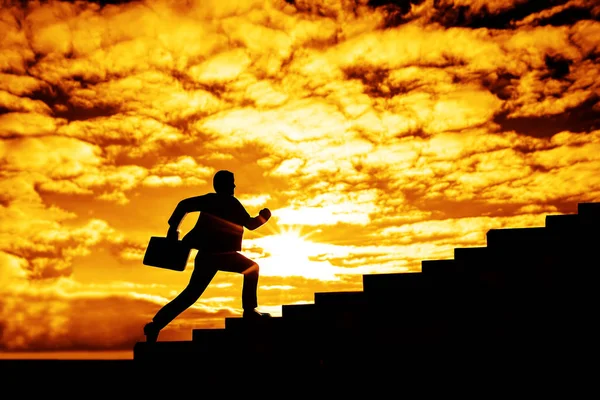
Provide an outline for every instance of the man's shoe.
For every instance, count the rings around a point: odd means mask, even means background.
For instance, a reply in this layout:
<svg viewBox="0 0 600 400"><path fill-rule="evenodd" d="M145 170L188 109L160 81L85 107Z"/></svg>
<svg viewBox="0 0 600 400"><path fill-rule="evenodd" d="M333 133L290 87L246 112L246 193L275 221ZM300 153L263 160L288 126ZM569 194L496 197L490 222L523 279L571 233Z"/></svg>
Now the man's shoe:
<svg viewBox="0 0 600 400"><path fill-rule="evenodd" d="M262 313L255 310L245 310L243 313L243 318L246 319L255 319L270 318L272 314L266 313Z"/></svg>
<svg viewBox="0 0 600 400"><path fill-rule="evenodd" d="M160 330L156 328L156 327L154 322L150 322L144 326L144 333L146 337L146 342L149 343L156 343L157 341Z"/></svg>

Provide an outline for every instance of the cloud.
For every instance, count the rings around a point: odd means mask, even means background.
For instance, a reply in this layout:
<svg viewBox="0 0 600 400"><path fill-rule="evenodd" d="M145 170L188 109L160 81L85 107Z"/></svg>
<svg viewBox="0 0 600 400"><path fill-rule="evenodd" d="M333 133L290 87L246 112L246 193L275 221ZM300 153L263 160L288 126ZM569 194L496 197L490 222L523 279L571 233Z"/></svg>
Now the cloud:
<svg viewBox="0 0 600 400"><path fill-rule="evenodd" d="M84 226L72 229L68 229L56 222L47 224L47 227L41 227L38 223L38 228L32 232L28 230L33 224L22 221L20 226L15 226L9 230L5 228L0 233L2 239L0 243L2 251L17 258L27 272L27 276L31 279L42 279L63 276L70 276L72 272L72 261L74 257L83 256L90 254L90 248L109 237L114 233L103 220L91 220Z"/></svg>
<svg viewBox="0 0 600 400"><path fill-rule="evenodd" d="M387 1L196 1L74 2L13 2L0 8L0 265L3 298L0 310L0 346L4 349L98 349L129 348L158 307L182 290L194 261L183 274L169 274L140 264L148 237L166 233L168 217L179 200L212 191L212 174L226 168L236 173L236 194L252 215L269 206L274 216L263 229L246 233L245 252L260 261L264 272L260 294L266 308L274 309L283 302L311 302L315 291L359 289L361 273L417 271L422 259L451 257L453 247L485 245L484 231L491 227L536 226L546 213L575 212L577 202L600 200L600 111L599 100L600 8L591 0L537 2L521 0ZM225 316L237 315L239 276L219 275L195 308L175 322L167 337L184 338L194 326L217 326ZM291 229L308 235L283 243Z"/></svg>
<svg viewBox="0 0 600 400"><path fill-rule="evenodd" d="M167 299L156 297L144 296L139 290L143 292L144 288L113 284L107 287L95 287L91 285L81 285L68 278L63 278L58 281L49 282L43 285L21 285L19 290L13 291L7 296L5 291L1 302L0 313L0 348L4 351L54 351L78 349L87 351L131 349L137 341L143 340L143 326L155 311ZM189 310L184 317L165 330L161 338L166 340L181 339L189 335L190 329L200 327L209 328L227 316L234 316L231 312L223 308L215 309L209 306L201 306ZM193 324L199 319L205 320L203 324Z"/></svg>

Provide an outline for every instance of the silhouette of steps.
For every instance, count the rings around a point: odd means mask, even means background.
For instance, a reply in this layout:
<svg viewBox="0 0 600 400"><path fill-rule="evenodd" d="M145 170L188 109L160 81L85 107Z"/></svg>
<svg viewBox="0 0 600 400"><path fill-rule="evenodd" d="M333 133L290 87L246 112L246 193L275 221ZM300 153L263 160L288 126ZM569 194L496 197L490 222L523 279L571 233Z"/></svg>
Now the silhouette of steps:
<svg viewBox="0 0 600 400"><path fill-rule="evenodd" d="M503 265L502 270L506 272L511 272L518 271L520 274L533 273L533 278L538 279L539 273L543 273L553 267L552 262L555 258L557 251L561 251L561 245L564 241L556 231L543 227L528 227L526 228L516 228L494 229L489 230L486 235L487 239L487 246L491 251L498 264ZM524 276L519 277L515 277L514 281L525 281Z"/></svg>
<svg viewBox="0 0 600 400"><path fill-rule="evenodd" d="M317 324L319 333L319 343L321 358L327 360L344 358L344 353L348 353L348 349L353 349L353 353L359 350L360 344L365 342L365 331L369 325L369 321L364 319L368 312L367 300L363 291L343 291L339 292L319 292L314 294L317 313Z"/></svg>
<svg viewBox="0 0 600 400"><path fill-rule="evenodd" d="M364 309L366 305L363 291L343 291L341 292L318 292L314 294L315 303L282 307L282 318L285 322L285 328L294 332L301 341L305 347L304 351L314 352L317 348L321 354L320 361L329 353L337 351L348 346L356 347L356 342L362 340L362 333Z"/></svg>
<svg viewBox="0 0 600 400"><path fill-rule="evenodd" d="M544 274L551 272L548 262L544 258L548 248L554 243L553 236L549 234L542 228L524 228L520 229L500 229L488 231L488 247L454 248L454 258L456 263L460 265L464 272L464 287L479 291L532 290L538 281L540 270ZM551 280L552 273L546 280Z"/></svg>
<svg viewBox="0 0 600 400"><path fill-rule="evenodd" d="M574 264L582 267L591 260L598 258L598 254L593 243L599 240L597 224L583 223L584 219L579 215L573 214L546 216L546 227L494 229L487 232L487 247L494 253L495 265L503 264L502 273L510 276L504 276L505 283L511 284L513 288L520 286L533 294L533 289L546 290L577 291L581 286L582 274L587 275L586 271L579 268L574 270ZM588 211L592 217L598 208L590 206ZM566 268L570 269L574 273L564 274Z"/></svg>
<svg viewBox="0 0 600 400"><path fill-rule="evenodd" d="M490 249L487 247L467 247L463 248L459 247L454 249L454 260L461 265L465 272L470 272L486 270L487 269L494 264L491 255ZM490 260L493 263L490 265Z"/></svg>
<svg viewBox="0 0 600 400"><path fill-rule="evenodd" d="M438 306L445 296L445 291L442 283L429 275L418 272L403 273L371 274L363 275L363 286L370 308L370 314L378 318L396 314L399 318L387 321L388 324L403 324L412 323L424 316L430 316L439 308ZM400 314L397 310L402 310Z"/></svg>
<svg viewBox="0 0 600 400"><path fill-rule="evenodd" d="M230 340L229 336L229 332L225 329L219 329L216 328L212 329L192 329L192 340L196 349L201 352L206 353L213 351L215 347L218 348L223 348L223 346L228 346Z"/></svg>
<svg viewBox="0 0 600 400"><path fill-rule="evenodd" d="M374 362L388 357L393 351L400 351L400 344L421 337L422 330L419 324L410 321L417 315L410 305L402 304L403 309L397 308L391 311L389 304L382 303L379 299L371 298L366 291L343 291L341 292L323 292L315 293L315 311L317 315L315 328L319 333L315 338L314 346L319 349L320 362L328 367L352 373L359 369L368 360ZM385 351L379 348L378 343L387 343ZM398 346L390 345L392 337ZM405 357L409 354L404 347Z"/></svg>
<svg viewBox="0 0 600 400"><path fill-rule="evenodd" d="M495 332L501 332L514 343L540 342L542 337L558 340L568 337L563 326L556 326L556 320L571 321L568 325L575 323L573 309L581 309L581 296L576 294L586 287L587 274L579 268L573 268L573 262L581 266L581 258L588 258L590 245L582 245L590 233L582 228L580 215L565 215L545 219L548 226L542 227L494 229L487 232L487 246L491 260L487 262L487 281L495 282L493 294L486 293L485 307L492 306L497 319L502 324L493 326ZM493 268L493 279L490 279L490 272ZM572 272L565 274L566 268Z"/></svg>
<svg viewBox="0 0 600 400"><path fill-rule="evenodd" d="M551 245L558 240L556 233L543 227L527 227L525 228L516 228L490 229L486 235L488 248L508 250L509 246L512 247L518 246L521 252L523 246L527 248L545 246ZM527 256L531 253L520 253L524 256Z"/></svg>
<svg viewBox="0 0 600 400"><path fill-rule="evenodd" d="M552 230L557 233L566 232L572 232L581 227L581 222L579 214L560 214L558 215L547 215L545 218L545 227Z"/></svg>
<svg viewBox="0 0 600 400"><path fill-rule="evenodd" d="M308 303L306 304L300 304L282 305L282 317L287 321L291 320L302 321L313 321L316 317L316 305L313 303Z"/></svg>
<svg viewBox="0 0 600 400"><path fill-rule="evenodd" d="M586 203L579 203L577 207L578 211L578 215L580 215L582 219L593 220L597 222L600 220L600 202L588 202Z"/></svg>
<svg viewBox="0 0 600 400"><path fill-rule="evenodd" d="M545 220L545 227L560 237L561 240L571 240L574 234L581 236L577 239L584 239L590 235L598 237L598 226L600 223L600 211L597 210L600 203L580 203L578 207L579 212L576 214L556 214L546 215Z"/></svg>
<svg viewBox="0 0 600 400"><path fill-rule="evenodd" d="M460 297L460 293L464 292L464 287L473 284L467 278L464 264L452 259L443 259L439 260L423 260L421 263L421 273L429 278L433 285L435 285L442 296L450 296L451 300ZM447 293L451 291L454 293Z"/></svg>
<svg viewBox="0 0 600 400"><path fill-rule="evenodd" d="M154 364L173 363L173 368L177 368L180 363L205 358L207 356L191 341L159 341L155 343L138 342L134 346L134 360L141 363L150 364Z"/></svg>
<svg viewBox="0 0 600 400"><path fill-rule="evenodd" d="M553 230L542 227L529 227L526 228L492 229L487 232L487 247L493 252L496 264L501 266L498 272L503 280L503 285L508 286L514 289L520 288L531 293L535 290L547 290L557 285L564 286L564 280L556 262L558 254L563 248L560 236Z"/></svg>
<svg viewBox="0 0 600 400"><path fill-rule="evenodd" d="M347 291L343 292L318 292L314 294L315 302L308 304L282 305L282 318L287 321L308 324L322 324L323 320L334 321L342 320L349 313L354 313L361 308L365 306L365 300L363 291Z"/></svg>
<svg viewBox="0 0 600 400"><path fill-rule="evenodd" d="M391 310L397 312L399 306L408 310L403 311L403 315L407 315L433 297L434 293L429 290L433 288L426 277L420 273L398 273L396 274L381 274L363 275L364 291L328 292L315 293L315 300L316 309L320 316L332 320L344 319L348 322L362 323L364 318L377 314L383 315Z"/></svg>
<svg viewBox="0 0 600 400"><path fill-rule="evenodd" d="M347 291L345 292L319 292L315 293L315 303L310 304L288 305L282 306L282 317L285 321L286 327L293 327L293 329L307 330L324 332L333 329L348 329L352 327L356 327L360 324L361 310L366 306L363 292L357 291Z"/></svg>
<svg viewBox="0 0 600 400"><path fill-rule="evenodd" d="M286 340L283 334L287 333L284 325L284 321L282 317L276 317L256 319L247 319L239 317L231 317L225 319L225 330L228 335L228 339L240 344L241 346L240 351L251 353L267 353L276 351L282 347L282 341Z"/></svg>
<svg viewBox="0 0 600 400"><path fill-rule="evenodd" d="M453 259L442 259L440 260L425 260L421 261L421 271L423 274L440 276L439 277L445 279L464 273L464 269L462 264L458 263Z"/></svg>
<svg viewBox="0 0 600 400"><path fill-rule="evenodd" d="M429 276L419 272L408 272L406 273L397 273L373 274L363 275L363 287L365 292L375 295L379 293L386 293L392 291L417 291L431 288L434 282Z"/></svg>
<svg viewBox="0 0 600 400"><path fill-rule="evenodd" d="M353 309L355 307L365 305L365 297L363 291L343 291L341 292L317 292L314 296L317 307L321 309L328 309L337 310L345 308Z"/></svg>
<svg viewBox="0 0 600 400"><path fill-rule="evenodd" d="M227 317L224 330L193 330L191 342L158 342L154 348L139 342L134 349L134 359L139 361L166 360L169 367L175 361L201 360L199 368L210 365L223 369L235 364L240 371L257 370L268 373L295 371L290 376L301 379L341 372L350 374L399 372L411 368L429 368L434 364L456 369L455 362L469 363L478 369L499 371L499 365L527 365L531 370L556 368L573 363L574 355L588 354L596 339L595 321L600 253L600 203L579 203L577 214L546 215L544 227L490 229L486 234L486 247L455 247L453 259L422 260L420 272L363 275L363 291L315 292L313 303L282 305L282 316L256 321Z"/></svg>
<svg viewBox="0 0 600 400"><path fill-rule="evenodd" d="M463 281L461 285L463 290L476 290L481 291L498 290L506 285L505 276L506 267L498 257L498 254L488 247L460 247L454 249L454 257L455 263L459 265L463 272Z"/></svg>
<svg viewBox="0 0 600 400"><path fill-rule="evenodd" d="M362 319L364 314L365 307L367 307L365 293L362 291L343 291L339 292L317 292L314 296L319 324L327 329L345 329L347 330L355 328L359 329L363 323Z"/></svg>
<svg viewBox="0 0 600 400"><path fill-rule="evenodd" d="M465 318L465 307L472 299L467 290L466 281L462 273L451 273L456 267L454 260L432 260L428 264L435 267L424 272L381 274L363 275L363 286L371 308L370 313L373 319L380 319L378 326L389 331L388 333L410 341L415 346L423 344L433 348L437 345L452 342L456 345L463 329ZM446 266L450 267L448 271L443 271Z"/></svg>
<svg viewBox="0 0 600 400"><path fill-rule="evenodd" d="M425 312L425 309L419 307L428 307L433 304L436 309L440 308L440 304L452 302L456 298L461 287L455 279L446 279L443 273L410 272L405 273L368 274L363 276L363 287L369 305L375 304L379 307L383 307L387 304L393 307L405 307L409 305L413 308Z"/></svg>
<svg viewBox="0 0 600 400"><path fill-rule="evenodd" d="M596 313L597 295L600 264L600 202L593 203L579 203L577 207L577 214L555 215L546 215L546 226L560 236L561 240L552 253L553 257L552 261L557 271L557 278L562 285L557 290L553 298L556 310L554 319L564 321L564 326L569 326L568 332L564 327L557 332L563 332L563 338L570 338L577 343L586 343L582 338L573 337L573 332L579 332L580 335L591 339L590 332L597 332L590 316Z"/></svg>
<svg viewBox="0 0 600 400"><path fill-rule="evenodd" d="M319 329L319 324L305 324L301 321L292 319L288 320L282 317L272 317L254 320L241 318L226 318L225 326L228 336L227 340L241 345L237 350L237 355L249 360L258 359L277 366L296 370L310 368L315 369L319 363L320 343L326 334L323 329Z"/></svg>
<svg viewBox="0 0 600 400"><path fill-rule="evenodd" d="M575 262L570 262L571 266L578 263L588 264L590 259L597 259L599 255L598 252L597 244L600 239L600 203L580 203L578 206L578 214L552 215L546 215L546 227L560 237L561 243L560 248L564 249L563 253L556 256L562 257L561 262L568 263L576 256Z"/></svg>
<svg viewBox="0 0 600 400"><path fill-rule="evenodd" d="M495 247L478 247L454 248L454 261L461 266L464 272L462 282L456 286L459 288L457 303L460 307L455 312L455 323L452 330L455 336L460 338L462 343L472 349L487 345L492 342L500 348L509 346L513 341L515 322L521 320L523 304L523 293L527 293L528 288L526 284L521 284L522 271L513 268L518 255L508 258L501 255L504 250L503 246ZM504 232L497 236L503 237Z"/></svg>

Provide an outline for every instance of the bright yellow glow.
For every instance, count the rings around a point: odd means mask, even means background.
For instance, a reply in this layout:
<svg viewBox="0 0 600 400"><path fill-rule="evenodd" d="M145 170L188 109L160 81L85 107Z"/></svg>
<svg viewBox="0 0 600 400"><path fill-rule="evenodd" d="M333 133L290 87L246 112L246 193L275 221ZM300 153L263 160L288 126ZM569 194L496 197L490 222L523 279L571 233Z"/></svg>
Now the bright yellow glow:
<svg viewBox="0 0 600 400"><path fill-rule="evenodd" d="M253 256L259 263L261 270L261 275L266 276L276 276L285 277L296 276L315 279L326 280L338 280L335 274L337 269L328 261L319 261L311 260L311 258L325 252L326 245L313 242L308 239L309 234L302 235L300 229L288 227L273 235L263 237L253 240L253 244L263 249L266 254L264 258L260 259Z"/></svg>

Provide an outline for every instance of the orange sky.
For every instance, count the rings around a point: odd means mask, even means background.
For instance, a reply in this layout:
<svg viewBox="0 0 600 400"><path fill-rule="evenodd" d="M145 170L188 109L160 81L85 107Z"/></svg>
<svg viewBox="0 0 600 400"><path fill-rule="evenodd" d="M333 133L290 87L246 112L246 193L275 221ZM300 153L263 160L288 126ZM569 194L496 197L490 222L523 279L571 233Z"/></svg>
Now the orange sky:
<svg viewBox="0 0 600 400"><path fill-rule="evenodd" d="M274 215L265 227L245 234L243 252L261 265L259 300L262 310L280 314L282 304L312 302L315 291L361 290L361 274L418 271L422 259L452 258L454 247L482 246L489 228L542 226L545 214L575 212L577 202L600 201L600 7L592 0L529 2L521 0L305 1L150 0L129 2L2 2L0 13L0 351L5 352L129 351L143 337L142 326L186 285L193 266L181 273L143 266L141 260L150 235L166 235L168 218L179 199L212 191L211 178L215 171L227 168L236 174L236 195L252 215L268 206ZM160 340L191 339L192 328L223 327L225 317L240 315L241 275L220 272L200 300L162 332ZM185 218L182 233L191 227L198 215Z"/></svg>

